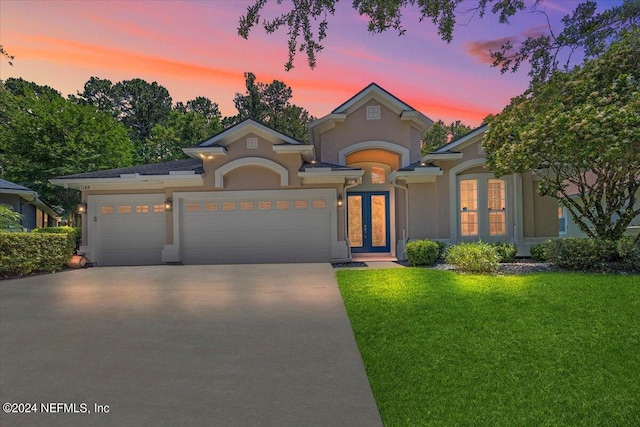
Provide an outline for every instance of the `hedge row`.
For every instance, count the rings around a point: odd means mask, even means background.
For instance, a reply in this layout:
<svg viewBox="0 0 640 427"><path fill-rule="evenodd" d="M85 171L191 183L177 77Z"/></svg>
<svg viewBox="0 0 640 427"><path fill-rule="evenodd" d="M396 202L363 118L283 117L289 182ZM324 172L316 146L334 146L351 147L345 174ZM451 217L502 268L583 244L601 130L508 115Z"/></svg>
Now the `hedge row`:
<svg viewBox="0 0 640 427"><path fill-rule="evenodd" d="M74 233L57 234L51 233L0 233L0 275L4 277L17 277L33 273L44 272L54 272L60 270L72 256L76 243Z"/></svg>
<svg viewBox="0 0 640 427"><path fill-rule="evenodd" d="M619 263L624 269L640 272L640 240L632 236L626 236L617 241L612 241L589 238L564 238L548 241L532 247L530 251L533 259L553 263L562 268L572 270L599 270L610 263Z"/></svg>

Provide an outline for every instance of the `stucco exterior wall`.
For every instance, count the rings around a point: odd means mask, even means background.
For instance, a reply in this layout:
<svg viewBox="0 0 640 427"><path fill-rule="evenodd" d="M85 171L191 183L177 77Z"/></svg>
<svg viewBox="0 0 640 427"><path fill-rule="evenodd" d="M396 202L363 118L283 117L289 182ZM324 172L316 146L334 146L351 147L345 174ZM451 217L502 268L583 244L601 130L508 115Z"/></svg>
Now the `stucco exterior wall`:
<svg viewBox="0 0 640 427"><path fill-rule="evenodd" d="M321 133L318 142L321 161L331 163L339 163L339 151L358 142L373 141L380 141L391 142L410 150L411 161L417 161L419 157L419 135L415 141L411 139L416 137L416 133L412 131L409 122L402 121L399 116L381 103L375 100L371 100L350 114L345 122L337 122L334 128ZM366 120L367 106L375 106L380 105L381 115L380 120Z"/></svg>

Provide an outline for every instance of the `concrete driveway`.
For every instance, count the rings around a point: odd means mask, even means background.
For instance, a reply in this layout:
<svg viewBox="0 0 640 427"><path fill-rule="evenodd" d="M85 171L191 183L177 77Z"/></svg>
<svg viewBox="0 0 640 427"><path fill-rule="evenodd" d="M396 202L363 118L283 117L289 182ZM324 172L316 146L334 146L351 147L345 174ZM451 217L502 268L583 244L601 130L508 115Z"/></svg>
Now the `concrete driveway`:
<svg viewBox="0 0 640 427"><path fill-rule="evenodd" d="M273 265L171 266L94 268L0 282L0 402L29 404L7 408L15 411L39 410L35 413L0 413L0 425L129 426L312 426L381 426L380 418L330 264Z"/></svg>

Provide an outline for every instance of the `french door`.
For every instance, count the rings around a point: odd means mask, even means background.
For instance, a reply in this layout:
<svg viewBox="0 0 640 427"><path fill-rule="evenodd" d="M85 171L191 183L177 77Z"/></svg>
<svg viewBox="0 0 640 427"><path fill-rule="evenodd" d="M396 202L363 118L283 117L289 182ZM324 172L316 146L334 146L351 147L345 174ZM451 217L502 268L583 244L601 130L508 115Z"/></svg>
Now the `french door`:
<svg viewBox="0 0 640 427"><path fill-rule="evenodd" d="M389 192L348 192L347 197L348 233L351 251L355 253L380 252L390 252L389 201Z"/></svg>

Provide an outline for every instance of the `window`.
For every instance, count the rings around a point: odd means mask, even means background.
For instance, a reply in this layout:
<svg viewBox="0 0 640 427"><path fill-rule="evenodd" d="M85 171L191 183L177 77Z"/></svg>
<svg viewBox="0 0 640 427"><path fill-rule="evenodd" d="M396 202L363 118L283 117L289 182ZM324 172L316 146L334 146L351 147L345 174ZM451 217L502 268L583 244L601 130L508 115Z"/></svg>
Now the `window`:
<svg viewBox="0 0 640 427"><path fill-rule="evenodd" d="M386 182L386 172L384 168L378 167L372 167L371 170L371 183L374 184L385 184Z"/></svg>
<svg viewBox="0 0 640 427"><path fill-rule="evenodd" d="M130 214L132 210L130 205L120 205L118 208L119 215L120 214Z"/></svg>
<svg viewBox="0 0 640 427"><path fill-rule="evenodd" d="M498 179L489 179L487 184L488 188L489 229L489 234L493 236L500 235L506 235L506 196L505 181Z"/></svg>
<svg viewBox="0 0 640 427"><path fill-rule="evenodd" d="M249 210L253 210L254 206L254 203L250 201L244 201L240 203L240 209L244 211Z"/></svg>
<svg viewBox="0 0 640 427"><path fill-rule="evenodd" d="M296 200L295 203L295 209L307 209L307 201L305 200Z"/></svg>
<svg viewBox="0 0 640 427"><path fill-rule="evenodd" d="M261 210L271 210L272 208L272 202L270 201L259 201L258 204L258 209Z"/></svg>
<svg viewBox="0 0 640 427"><path fill-rule="evenodd" d="M154 204L153 207L153 212L156 213L163 213L165 212L165 208L164 204Z"/></svg>
<svg viewBox="0 0 640 427"><path fill-rule="evenodd" d="M289 205L289 201L285 200L284 201L280 200L276 202L276 209L279 210L288 210L290 206Z"/></svg>
<svg viewBox="0 0 640 427"><path fill-rule="evenodd" d="M558 221L559 235L563 235L567 234L567 209L564 207L558 207Z"/></svg>
<svg viewBox="0 0 640 427"><path fill-rule="evenodd" d="M460 214L461 236L473 236L478 235L478 214L477 210L478 190L478 180L474 179L460 181L460 189L459 193L460 197Z"/></svg>
<svg viewBox="0 0 640 427"><path fill-rule="evenodd" d="M504 236L508 236L507 207L507 181L494 178L487 174L473 174L463 176L458 185L459 234L463 237L484 238Z"/></svg>
<svg viewBox="0 0 640 427"><path fill-rule="evenodd" d="M136 207L135 212L139 214L142 213L148 213L149 211L149 206L147 205L136 205Z"/></svg>
<svg viewBox="0 0 640 427"><path fill-rule="evenodd" d="M235 211L236 209L236 203L234 202L224 202L223 205L223 211Z"/></svg>
<svg viewBox="0 0 640 427"><path fill-rule="evenodd" d="M218 204L214 202L208 202L206 203L205 204L205 211L217 211L218 209Z"/></svg>
<svg viewBox="0 0 640 427"><path fill-rule="evenodd" d="M191 203L187 203L187 211L190 212L199 212L200 210L200 203L198 202L189 202Z"/></svg>
<svg viewBox="0 0 640 427"><path fill-rule="evenodd" d="M312 205L314 209L324 209L326 205L326 204L325 200L313 200Z"/></svg>
<svg viewBox="0 0 640 427"><path fill-rule="evenodd" d="M367 120L379 120L381 117L381 113L380 106L367 106Z"/></svg>
<svg viewBox="0 0 640 427"><path fill-rule="evenodd" d="M101 206L101 214L104 215L111 215L114 213L114 209L113 206L109 205L103 205L105 206Z"/></svg>

